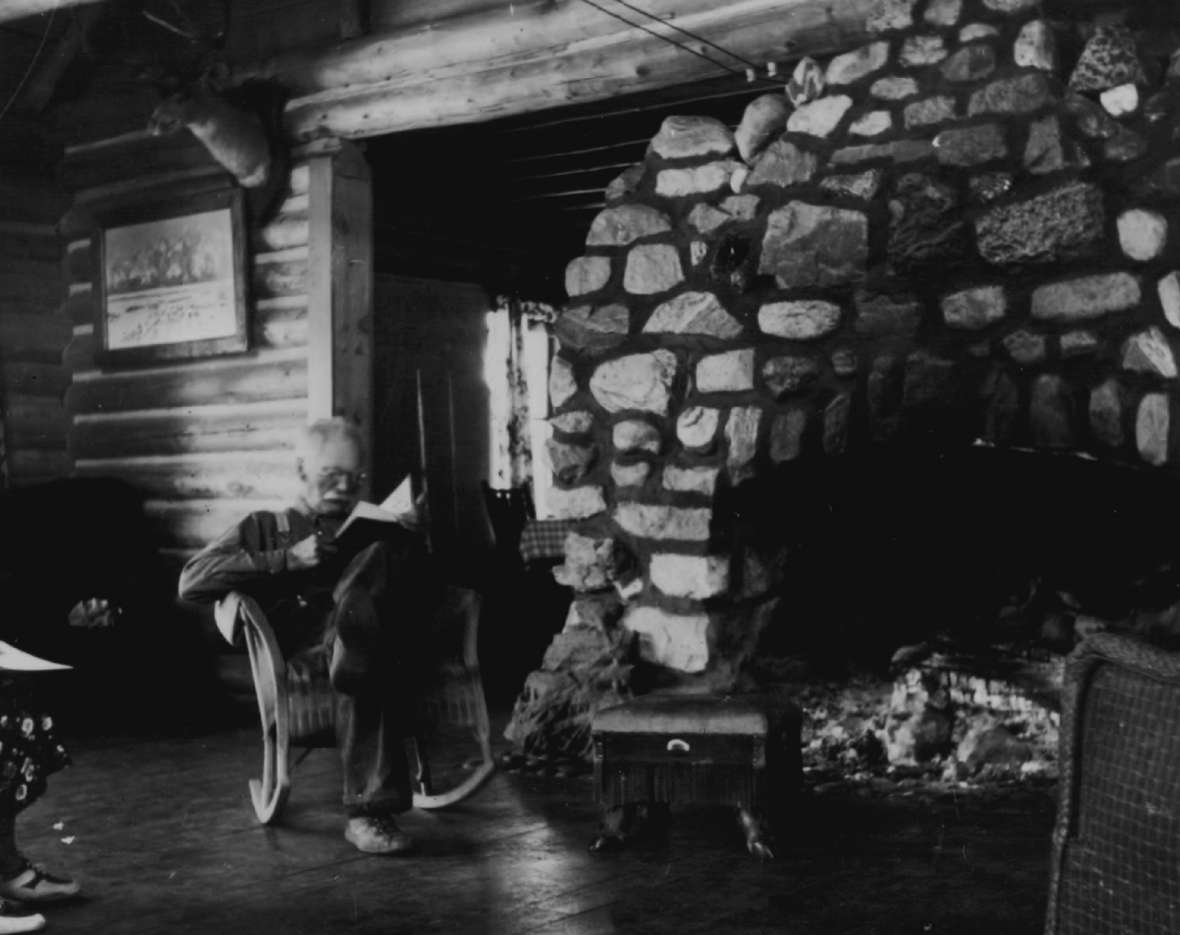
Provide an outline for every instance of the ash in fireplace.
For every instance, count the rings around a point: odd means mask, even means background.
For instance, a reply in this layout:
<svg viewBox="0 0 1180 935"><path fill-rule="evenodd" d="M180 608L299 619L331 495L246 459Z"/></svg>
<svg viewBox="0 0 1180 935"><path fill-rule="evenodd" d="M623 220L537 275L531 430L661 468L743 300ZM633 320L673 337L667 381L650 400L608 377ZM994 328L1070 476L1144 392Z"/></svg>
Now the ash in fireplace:
<svg viewBox="0 0 1180 935"><path fill-rule="evenodd" d="M803 742L804 771L817 788L836 783L913 779L964 785L995 781L1021 782L1055 778L1059 715L1056 705L1063 668L1063 656L1048 657L1041 661L997 654L955 654L917 650L903 654L904 663L893 678L863 675L845 680L803 683L796 690L804 711Z"/></svg>

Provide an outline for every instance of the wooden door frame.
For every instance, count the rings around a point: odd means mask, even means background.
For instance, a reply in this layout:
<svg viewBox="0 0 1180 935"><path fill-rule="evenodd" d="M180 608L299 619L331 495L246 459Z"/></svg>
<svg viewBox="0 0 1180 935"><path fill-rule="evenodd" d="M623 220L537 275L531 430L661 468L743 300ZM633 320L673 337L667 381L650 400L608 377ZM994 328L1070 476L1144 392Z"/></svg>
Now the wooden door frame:
<svg viewBox="0 0 1180 935"><path fill-rule="evenodd" d="M368 443L367 459L372 457L374 399L373 372L373 209L371 172L359 144L332 139L296 151L309 158L308 213L308 421L341 415L357 425ZM361 496L368 497L371 492L366 484Z"/></svg>

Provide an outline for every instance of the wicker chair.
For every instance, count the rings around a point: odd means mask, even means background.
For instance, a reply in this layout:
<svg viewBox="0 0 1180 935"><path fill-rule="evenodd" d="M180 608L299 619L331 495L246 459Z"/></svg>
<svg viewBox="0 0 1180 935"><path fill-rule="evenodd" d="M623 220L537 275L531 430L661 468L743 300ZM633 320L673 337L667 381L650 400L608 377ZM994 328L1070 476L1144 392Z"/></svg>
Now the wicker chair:
<svg viewBox="0 0 1180 935"><path fill-rule="evenodd" d="M1180 656L1128 638L1104 633L1091 636L1076 648L1067 661L1060 742L1061 779L1046 927L1046 935L1173 935L1180 930L1180 743Z"/></svg>
<svg viewBox="0 0 1180 935"><path fill-rule="evenodd" d="M436 810L457 803L477 790L494 771L489 720L477 655L480 595L473 591L450 587L441 609L435 616L435 645L443 650L436 673L418 715L421 728L413 739L416 764L414 807ZM292 746L304 749L303 757L314 748L335 747L335 695L328 681L326 661L322 654L284 659L272 627L255 599L235 591L219 601L214 611L219 630L235 646L245 640L260 714L263 745L262 776L248 783L257 820L267 825L277 822L290 792L292 767L290 756ZM431 726L443 722L472 731L478 756L464 766L463 778L444 790L433 789L427 753Z"/></svg>

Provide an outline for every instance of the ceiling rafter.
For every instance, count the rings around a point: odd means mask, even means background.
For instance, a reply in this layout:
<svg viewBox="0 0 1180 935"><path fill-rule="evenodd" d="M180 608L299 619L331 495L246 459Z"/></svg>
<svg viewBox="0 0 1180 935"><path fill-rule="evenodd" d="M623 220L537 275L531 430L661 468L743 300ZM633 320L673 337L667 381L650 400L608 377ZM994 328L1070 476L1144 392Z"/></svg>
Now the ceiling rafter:
<svg viewBox="0 0 1180 935"><path fill-rule="evenodd" d="M0 5L0 23L10 22L30 17L101 2L101 0L8 0Z"/></svg>

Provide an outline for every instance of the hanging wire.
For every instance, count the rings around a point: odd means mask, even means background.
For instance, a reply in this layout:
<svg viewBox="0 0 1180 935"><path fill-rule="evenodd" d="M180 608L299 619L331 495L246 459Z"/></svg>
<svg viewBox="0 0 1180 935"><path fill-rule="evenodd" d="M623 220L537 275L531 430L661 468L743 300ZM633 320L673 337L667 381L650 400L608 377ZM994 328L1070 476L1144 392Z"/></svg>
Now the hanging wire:
<svg viewBox="0 0 1180 935"><path fill-rule="evenodd" d="M34 55L12 94L0 112L0 120L3 120L20 95L38 63L47 42L57 11L57 5L50 10L43 34Z"/></svg>
<svg viewBox="0 0 1180 935"><path fill-rule="evenodd" d="M618 13L606 8L591 0L582 0L582 2L617 20L647 33L683 51L702 59L714 66L744 78L751 83L760 79L756 79L756 66L719 46L685 31L652 14L624 3L623 5L640 13L653 20L714 47L747 65L746 69L740 70L718 61L700 51L662 34L640 23L632 21ZM780 88L776 82L775 87Z"/></svg>
<svg viewBox="0 0 1180 935"><path fill-rule="evenodd" d="M142 10L141 13L144 18L156 25L174 34L191 42L196 41L197 35L182 28L147 10Z"/></svg>
<svg viewBox="0 0 1180 935"><path fill-rule="evenodd" d="M683 28L670 21L634 5L626 0L614 0L620 5L634 12L638 13L675 31L695 41L699 42L735 59L748 68L757 69L757 64L708 39Z"/></svg>

